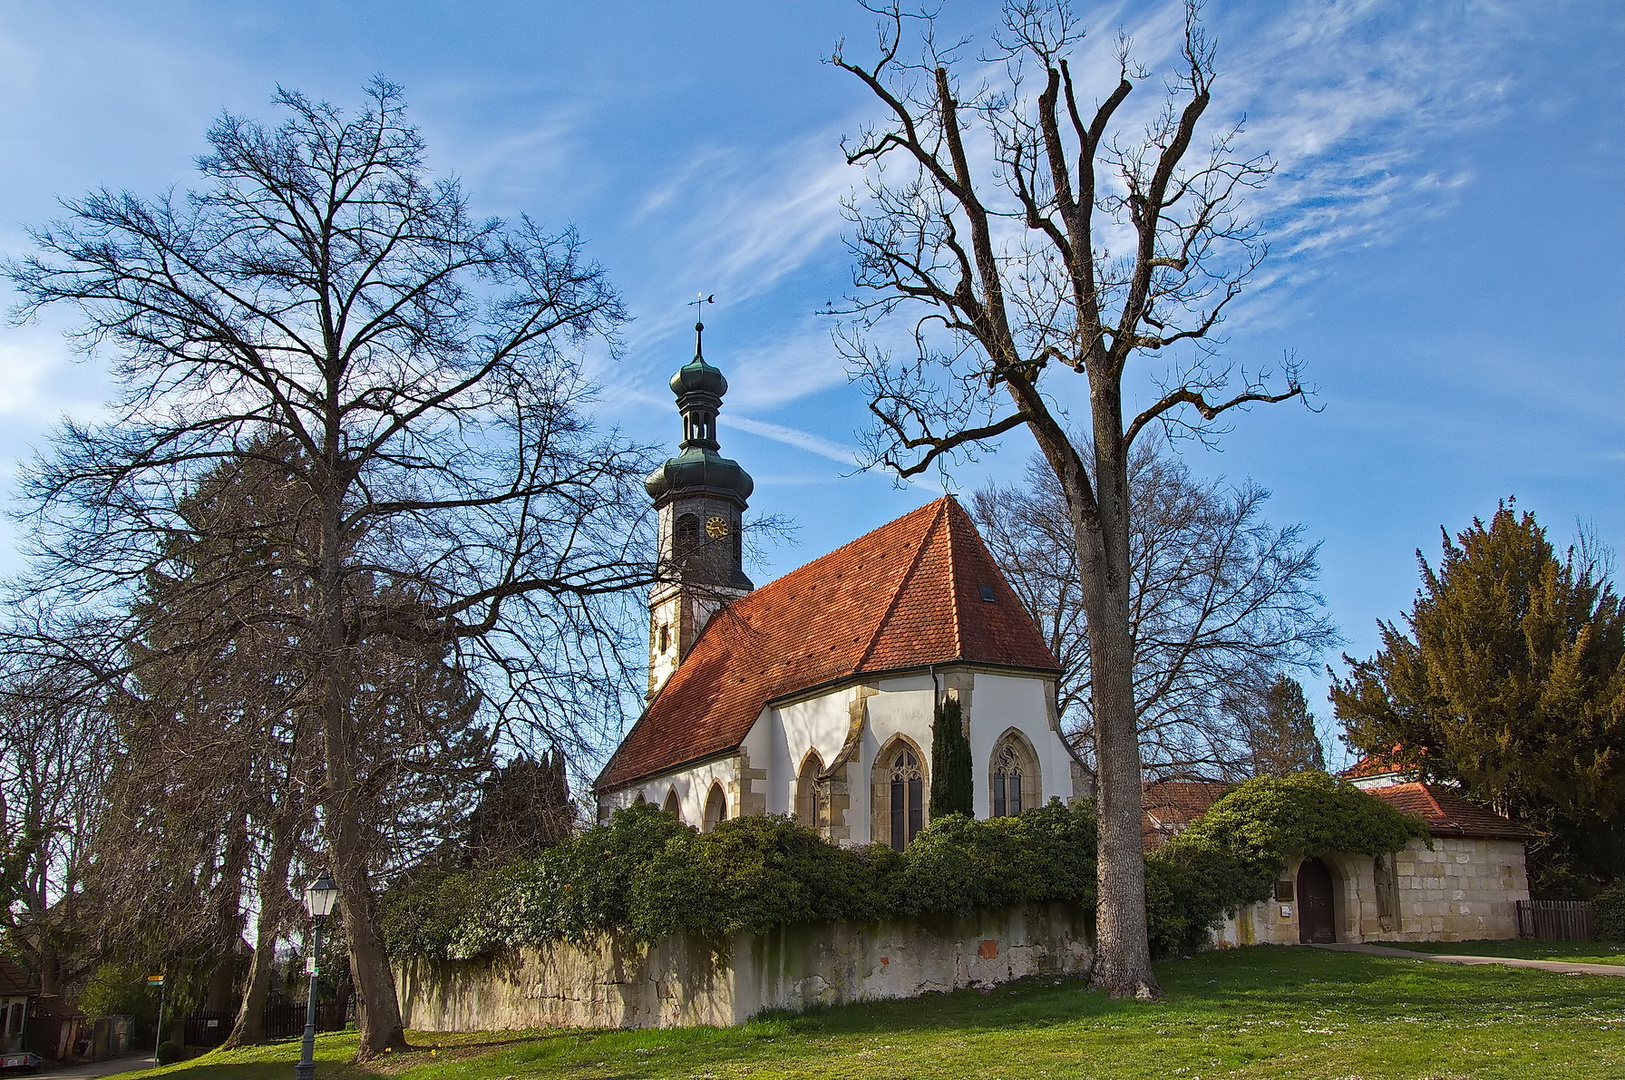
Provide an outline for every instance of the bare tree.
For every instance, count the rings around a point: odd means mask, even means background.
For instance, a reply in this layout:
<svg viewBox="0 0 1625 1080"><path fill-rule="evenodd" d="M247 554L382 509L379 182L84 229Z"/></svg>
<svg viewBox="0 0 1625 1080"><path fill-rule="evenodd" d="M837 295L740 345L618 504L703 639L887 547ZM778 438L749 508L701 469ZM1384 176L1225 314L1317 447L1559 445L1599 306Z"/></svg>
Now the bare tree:
<svg viewBox="0 0 1625 1080"><path fill-rule="evenodd" d="M149 200L105 190L66 204L68 218L34 234L42 253L7 268L26 301L20 316L66 302L84 317L79 343L112 353L115 382L124 389L104 423L65 426L54 454L24 478L37 539L34 595L110 613L131 609L132 594L187 526L176 518L182 494L221 462L259 461L297 495L294 517L265 525L258 571L289 579L303 598L301 675L321 753L319 805L361 1006L360 1058L405 1045L392 975L377 927L372 876L370 725L358 723L357 702L401 706L362 677L366 647L409 653L445 649L479 682L497 724L573 750L631 687L617 663L625 628L600 602L648 582L634 495L649 455L593 430L582 414L581 350L591 339L610 340L623 315L620 302L571 229L549 235L533 222L472 221L457 183L426 176L419 133L406 121L398 87L376 80L367 107L353 116L286 90L275 96L289 118L275 128L228 114L211 128L201 191Z"/></svg>
<svg viewBox="0 0 1625 1080"><path fill-rule="evenodd" d="M38 974L44 994L59 994L87 973L96 960L94 942L88 940L85 888L93 825L100 815L111 746L102 696L69 669L6 670L0 678L0 927L6 951L21 957Z"/></svg>
<svg viewBox="0 0 1625 1080"><path fill-rule="evenodd" d="M1219 481L1199 482L1159 439L1142 439L1130 453L1130 632L1134 649L1134 693L1144 767L1154 776L1241 778L1252 773L1249 729L1227 705L1236 687L1251 686L1284 667L1307 667L1340 640L1313 585L1318 576L1317 545L1304 543L1302 526L1272 527L1261 515L1268 493L1250 481L1234 487ZM1028 463L1025 486L988 485L974 493L971 509L989 545L1063 666L1057 696L1064 731L1090 758L1094 751L1089 642L1076 549L1069 532L1066 499L1054 474L1040 457Z"/></svg>
<svg viewBox="0 0 1625 1080"><path fill-rule="evenodd" d="M1064 497L1089 634L1090 691L1099 773L1099 950L1093 979L1116 996L1157 997L1146 935L1141 827L1141 760L1135 711L1129 459L1134 439L1149 427L1177 425L1207 437L1222 414L1250 403L1280 401L1303 393L1290 364L1280 390L1218 362L1204 345L1264 252L1253 228L1239 213L1240 195L1267 179L1272 163L1236 153L1233 130L1199 148L1196 131L1212 99L1213 48L1188 5L1180 70L1170 78L1164 104L1141 133L1114 132L1114 121L1143 74L1131 66L1125 40L1092 113L1082 110L1068 55L1085 32L1059 0L1007 0L1002 30L977 63L967 42L939 42L934 16L880 6L879 55L867 68L837 51L832 61L873 91L887 118L845 146L848 160L868 171L867 192L851 204L856 287L841 340L856 376L868 385L874 421L870 460L906 477L946 464L1019 427L1031 432ZM1132 361L1166 351L1172 356L1158 398L1137 414L1125 416L1123 381ZM1084 446L1072 438L1044 377L1062 369L1085 376L1089 425ZM895 311L913 317L912 356L896 364L872 330Z"/></svg>

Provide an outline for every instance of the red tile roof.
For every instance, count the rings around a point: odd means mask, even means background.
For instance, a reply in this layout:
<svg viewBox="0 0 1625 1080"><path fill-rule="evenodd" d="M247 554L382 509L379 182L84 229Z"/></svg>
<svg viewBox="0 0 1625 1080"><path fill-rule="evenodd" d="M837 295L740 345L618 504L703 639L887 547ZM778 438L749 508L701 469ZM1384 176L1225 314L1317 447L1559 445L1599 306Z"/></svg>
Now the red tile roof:
<svg viewBox="0 0 1625 1080"><path fill-rule="evenodd" d="M1145 783L1142 795L1142 834L1144 850L1148 852L1156 849L1202 815L1233 785L1219 781L1191 781L1168 780Z"/></svg>
<svg viewBox="0 0 1625 1080"><path fill-rule="evenodd" d="M960 661L1054 672L1060 667L961 506L950 496L917 509L733 602L711 618L686 657L621 744L593 786L608 790L737 748L769 701L847 677ZM992 588L994 602L983 601L982 587Z"/></svg>
<svg viewBox="0 0 1625 1080"><path fill-rule="evenodd" d="M1363 757L1351 767L1339 774L1343 779L1353 779L1399 773L1415 773L1415 766L1400 762L1399 757L1402 748L1396 745L1391 751L1369 754Z"/></svg>
<svg viewBox="0 0 1625 1080"><path fill-rule="evenodd" d="M1423 818L1432 836L1495 839L1529 840L1535 837L1533 830L1469 801L1453 791L1440 785L1414 782L1367 789L1367 793L1382 799L1398 809Z"/></svg>

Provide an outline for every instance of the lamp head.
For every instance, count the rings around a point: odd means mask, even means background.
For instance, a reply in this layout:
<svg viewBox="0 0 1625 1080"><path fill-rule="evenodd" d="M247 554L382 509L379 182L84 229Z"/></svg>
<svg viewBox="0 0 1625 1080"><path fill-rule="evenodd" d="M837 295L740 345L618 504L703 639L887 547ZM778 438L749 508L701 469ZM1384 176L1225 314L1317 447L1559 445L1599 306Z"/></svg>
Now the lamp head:
<svg viewBox="0 0 1625 1080"><path fill-rule="evenodd" d="M305 904L310 917L320 919L330 916L337 904L339 888L325 869L305 890Z"/></svg>

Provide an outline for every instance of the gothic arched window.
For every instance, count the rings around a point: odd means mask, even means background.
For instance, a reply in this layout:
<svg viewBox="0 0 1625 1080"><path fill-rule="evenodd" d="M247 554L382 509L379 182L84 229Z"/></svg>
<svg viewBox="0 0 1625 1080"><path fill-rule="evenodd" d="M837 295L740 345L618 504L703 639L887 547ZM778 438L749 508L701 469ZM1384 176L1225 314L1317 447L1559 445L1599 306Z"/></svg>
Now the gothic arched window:
<svg viewBox="0 0 1625 1080"><path fill-rule="evenodd" d="M890 846L900 852L923 828L924 790L924 775L918 755L912 746L904 745L895 750L888 767Z"/></svg>
<svg viewBox="0 0 1625 1080"><path fill-rule="evenodd" d="M682 817L680 804L675 786L669 789L662 808L664 812L671 815L681 822Z"/></svg>
<svg viewBox="0 0 1625 1080"><path fill-rule="evenodd" d="M726 820L728 816L726 798L721 784L717 781L711 788L706 801L702 825L702 832L711 832L719 822Z"/></svg>
<svg viewBox="0 0 1625 1080"><path fill-rule="evenodd" d="M828 823L827 795L819 789L818 778L823 769L822 757L815 751L809 751L801 767L797 778L795 811L802 824L816 830L822 830Z"/></svg>
<svg viewBox="0 0 1625 1080"><path fill-rule="evenodd" d="M1013 730L1006 733L995 746L990 763L990 816L995 817L1018 814L1039 804L1042 790L1036 756L1027 740L1018 732Z"/></svg>

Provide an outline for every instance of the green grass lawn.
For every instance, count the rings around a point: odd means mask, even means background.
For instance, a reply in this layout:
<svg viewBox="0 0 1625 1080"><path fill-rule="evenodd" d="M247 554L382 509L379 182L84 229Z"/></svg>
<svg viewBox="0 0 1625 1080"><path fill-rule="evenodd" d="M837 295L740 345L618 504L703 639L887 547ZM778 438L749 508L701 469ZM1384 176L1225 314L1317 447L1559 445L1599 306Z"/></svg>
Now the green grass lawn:
<svg viewBox="0 0 1625 1080"><path fill-rule="evenodd" d="M1403 943L1380 943L1413 951L1437 954L1508 957L1529 959L1611 964L1625 964L1625 945L1600 942L1553 942L1511 939L1455 942Z"/></svg>
<svg viewBox="0 0 1625 1080"><path fill-rule="evenodd" d="M1114 1001L1069 979L1035 978L984 993L975 991L766 1017L736 1028L412 1036L424 1048L359 1070L344 1063L355 1047L354 1034L325 1035L318 1041L321 1077L399 1076L413 1080L515 1080L533 1076L601 1079L818 1077L1141 1078L1287 1077L1305 1080L1607 1078L1625 1078L1625 979L1557 974L1496 966L1464 967L1293 947L1259 947L1210 953L1158 966L1167 1001L1156 1004ZM288 1080L298 1053L297 1040L246 1051L212 1055L139 1076L173 1075L179 1080Z"/></svg>

